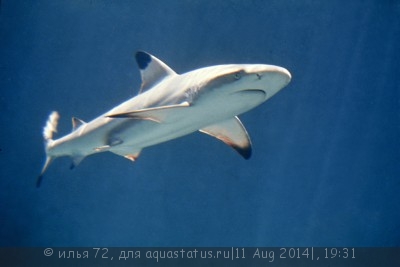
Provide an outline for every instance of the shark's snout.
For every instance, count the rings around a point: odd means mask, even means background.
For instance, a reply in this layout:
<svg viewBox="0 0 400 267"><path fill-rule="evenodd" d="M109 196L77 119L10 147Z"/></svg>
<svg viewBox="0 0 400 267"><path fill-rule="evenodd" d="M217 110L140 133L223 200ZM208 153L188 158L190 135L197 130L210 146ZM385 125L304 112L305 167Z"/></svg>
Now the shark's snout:
<svg viewBox="0 0 400 267"><path fill-rule="evenodd" d="M254 65L246 66L243 70L243 80L238 87L239 91L247 92L247 94L251 93L255 93L264 99L264 101L271 97L287 85L291 80L291 76L290 72L286 69L278 66L270 65L263 65ZM255 91L260 91L264 94L260 94Z"/></svg>
<svg viewBox="0 0 400 267"><path fill-rule="evenodd" d="M266 65L263 69L257 72L255 72L255 76L260 80L262 80L268 77L274 77L278 79L281 79L284 84L285 85L286 85L290 82L291 78L291 76L290 72L286 69L282 67L276 66Z"/></svg>
<svg viewBox="0 0 400 267"><path fill-rule="evenodd" d="M277 72L282 78L284 82L284 86L285 86L290 82L292 77L290 72L286 69L281 67L277 67Z"/></svg>

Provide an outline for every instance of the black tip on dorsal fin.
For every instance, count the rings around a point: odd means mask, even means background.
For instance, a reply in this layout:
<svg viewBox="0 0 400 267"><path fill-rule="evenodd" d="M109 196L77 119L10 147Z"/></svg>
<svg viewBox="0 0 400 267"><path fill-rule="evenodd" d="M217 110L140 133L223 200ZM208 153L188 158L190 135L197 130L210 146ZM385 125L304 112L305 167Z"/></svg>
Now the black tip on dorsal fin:
<svg viewBox="0 0 400 267"><path fill-rule="evenodd" d="M147 53L142 51L138 51L135 56L138 65L141 70L145 69L151 61L151 56Z"/></svg>
<svg viewBox="0 0 400 267"><path fill-rule="evenodd" d="M236 116L231 119L226 120L213 125L208 126L199 130L204 133L214 137L220 140L234 149L244 158L248 160L251 156L252 152L252 146L250 138L245 128L238 117Z"/></svg>
<svg viewBox="0 0 400 267"><path fill-rule="evenodd" d="M139 94L151 88L162 80L168 76L173 75L177 75L170 67L160 60L152 55L143 51L138 51L135 56L138 65L140 70L142 81L141 90L140 88Z"/></svg>

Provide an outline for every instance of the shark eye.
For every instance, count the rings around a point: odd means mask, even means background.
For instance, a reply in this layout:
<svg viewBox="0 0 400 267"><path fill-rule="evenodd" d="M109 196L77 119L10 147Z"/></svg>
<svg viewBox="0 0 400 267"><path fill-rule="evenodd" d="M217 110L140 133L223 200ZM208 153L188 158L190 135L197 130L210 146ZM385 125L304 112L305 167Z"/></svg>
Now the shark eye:
<svg viewBox="0 0 400 267"><path fill-rule="evenodd" d="M234 76L235 80L239 80L241 77L242 76L240 72L238 72L234 74Z"/></svg>

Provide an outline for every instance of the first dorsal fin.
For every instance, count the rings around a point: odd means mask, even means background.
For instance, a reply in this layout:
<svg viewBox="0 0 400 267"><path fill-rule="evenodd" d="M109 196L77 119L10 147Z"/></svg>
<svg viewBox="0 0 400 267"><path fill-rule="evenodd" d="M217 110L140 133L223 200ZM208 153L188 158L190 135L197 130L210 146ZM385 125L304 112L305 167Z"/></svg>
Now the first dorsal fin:
<svg viewBox="0 0 400 267"><path fill-rule="evenodd" d="M72 131L74 131L82 125L87 124L84 121L75 117L72 117Z"/></svg>
<svg viewBox="0 0 400 267"><path fill-rule="evenodd" d="M152 55L142 51L138 51L135 57L140 70L142 80L142 84L140 89L139 94L147 90L159 82L166 77L172 75L176 75L176 73L168 66L160 60Z"/></svg>

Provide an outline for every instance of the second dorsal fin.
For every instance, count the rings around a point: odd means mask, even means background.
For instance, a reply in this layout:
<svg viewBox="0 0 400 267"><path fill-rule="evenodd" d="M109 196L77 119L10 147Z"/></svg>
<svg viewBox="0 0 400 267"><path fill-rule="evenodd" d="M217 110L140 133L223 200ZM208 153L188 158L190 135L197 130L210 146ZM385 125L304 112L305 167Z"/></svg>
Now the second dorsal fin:
<svg viewBox="0 0 400 267"><path fill-rule="evenodd" d="M172 69L160 60L152 55L142 51L138 51L135 57L140 70L142 80L142 84L139 93L140 94L144 92L159 82L166 77L172 75L178 75Z"/></svg>
<svg viewBox="0 0 400 267"><path fill-rule="evenodd" d="M75 117L72 117L72 131L74 131L82 125L87 124L84 121Z"/></svg>

